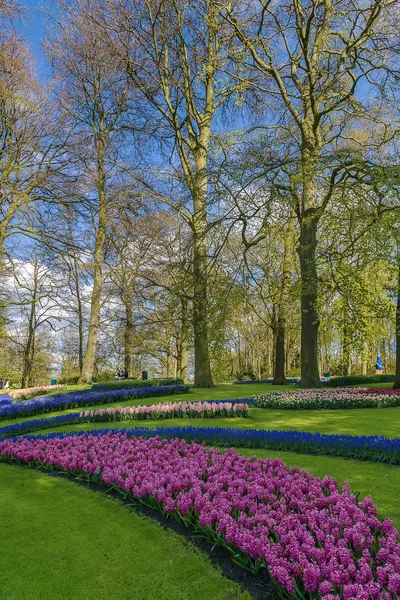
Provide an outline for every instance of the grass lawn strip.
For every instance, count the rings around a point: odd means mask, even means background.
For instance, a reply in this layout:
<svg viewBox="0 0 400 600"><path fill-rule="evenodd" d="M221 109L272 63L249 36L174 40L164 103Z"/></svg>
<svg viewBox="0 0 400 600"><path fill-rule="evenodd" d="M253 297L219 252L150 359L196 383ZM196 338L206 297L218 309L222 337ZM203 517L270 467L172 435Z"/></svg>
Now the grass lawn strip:
<svg viewBox="0 0 400 600"><path fill-rule="evenodd" d="M282 411L251 408L249 418L235 418L234 420L226 418L213 418L212 423L208 419L198 418L192 423L197 427L215 427L288 431L301 431L325 434L361 436L365 435L372 436L376 435L391 438L400 437L400 408L380 409L372 409L356 411L339 410L327 411ZM172 419L168 421L168 426L184 427L188 425L188 419ZM102 424L84 424L74 426L72 429L81 430L96 428ZM163 426L163 420L146 422L147 427ZM60 427L58 431L70 431L71 427ZM9 425L4 422L2 426ZM53 431L53 427L48 430Z"/></svg>
<svg viewBox="0 0 400 600"><path fill-rule="evenodd" d="M3 541L0 545L0 600L109 600L114 597L123 600L185 600L192 598L203 600L251 600L250 594L241 591L238 585L226 579L217 568L213 567L208 557L175 533L167 531L152 519L138 515L132 510L107 496L92 492L67 480L51 477L41 472L0 463L0 526Z"/></svg>

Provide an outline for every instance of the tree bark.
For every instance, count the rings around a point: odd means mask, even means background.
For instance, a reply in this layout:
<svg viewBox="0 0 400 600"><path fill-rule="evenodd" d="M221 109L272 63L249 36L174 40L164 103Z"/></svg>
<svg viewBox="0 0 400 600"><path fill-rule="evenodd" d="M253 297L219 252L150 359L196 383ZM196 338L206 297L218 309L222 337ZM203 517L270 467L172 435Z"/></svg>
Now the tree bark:
<svg viewBox="0 0 400 600"><path fill-rule="evenodd" d="M351 375L351 348L347 323L345 321L343 328L342 351L343 375L347 376ZM346 314L344 318L346 319Z"/></svg>
<svg viewBox="0 0 400 600"><path fill-rule="evenodd" d="M282 385L286 383L285 372L285 322L286 321L282 320L278 322L276 334L275 339L275 363L274 376L273 385Z"/></svg>
<svg viewBox="0 0 400 600"><path fill-rule="evenodd" d="M395 379L393 389L400 389L400 257L398 254L398 283L397 296L396 319L396 364Z"/></svg>
<svg viewBox="0 0 400 600"><path fill-rule="evenodd" d="M181 315L181 323L180 338L179 342L177 364L177 376L185 382L187 381L188 353L188 338L189 330L188 313L188 303L186 299L181 299L182 310Z"/></svg>
<svg viewBox="0 0 400 600"><path fill-rule="evenodd" d="M97 168L97 185L99 202L98 215L98 226L96 235L93 270L93 287L91 301L91 307L87 345L80 381L86 383L92 383L95 361L97 345L98 332L100 320L101 296L103 284L103 275L102 271L103 263L103 254L106 236L106 219L107 213L105 187L104 150L104 140L99 141Z"/></svg>
<svg viewBox="0 0 400 600"><path fill-rule="evenodd" d="M166 354L166 378L170 378L174 377L174 359L171 346L171 337L169 337Z"/></svg>
<svg viewBox="0 0 400 600"><path fill-rule="evenodd" d="M313 218L306 217L301 221L299 255L300 257L301 283L301 386L307 388L320 387L320 376L318 370L318 331L319 323L317 309L317 289L316 248L317 221Z"/></svg>
<svg viewBox="0 0 400 600"><path fill-rule="evenodd" d="M208 342L208 301L207 294L208 282L207 247L206 243L207 221L206 209L207 193L207 171L206 150L208 146L209 130L204 135L203 142L196 158L196 179L193 194L194 204L193 227L194 254L193 258L194 282L193 307L194 346L195 358L195 368L194 387L214 387L211 371Z"/></svg>
<svg viewBox="0 0 400 600"><path fill-rule="evenodd" d="M74 269L74 280L77 303L78 329L78 357L79 371L80 375L82 374L83 364L83 309L80 288L79 275L77 262L75 254L73 259Z"/></svg>
<svg viewBox="0 0 400 600"><path fill-rule="evenodd" d="M34 341L34 318L35 306L34 301L31 306L30 315L28 325L28 337L26 345L24 350L23 357L23 368L21 382L21 387L23 388L27 387L27 383L31 377L32 363L32 349Z"/></svg>
<svg viewBox="0 0 400 600"><path fill-rule="evenodd" d="M206 259L204 255L205 247L199 236L195 232L194 265L194 286L193 309L194 344L195 360L195 378L194 383L195 387L213 387L213 383L210 365L208 345L207 318L207 279L206 270L207 268Z"/></svg>
<svg viewBox="0 0 400 600"><path fill-rule="evenodd" d="M318 287L316 257L318 214L316 209L317 203L317 176L319 149L315 136L312 132L313 126L311 122L307 126L308 132L303 137L303 144L301 160L302 174L302 195L301 202L299 252L301 280L301 386L307 388L320 387L320 377L318 367L318 332L319 322L317 310Z"/></svg>
<svg viewBox="0 0 400 600"><path fill-rule="evenodd" d="M24 349L23 356L21 387L23 388L27 387L27 384L32 377L32 365L34 353L35 324L36 310L36 303L38 288L38 265L36 261L34 264L32 298L29 315L28 324L28 333L27 342Z"/></svg>
<svg viewBox="0 0 400 600"><path fill-rule="evenodd" d="M288 308L288 301L290 289L291 278L292 258L294 247L295 219L294 213L291 213L285 238L283 263L282 282L279 302L277 324L275 334L275 338L274 385L283 385L286 383L285 372L285 342L286 320L285 315Z"/></svg>
<svg viewBox="0 0 400 600"><path fill-rule="evenodd" d="M124 295L125 318L124 341L124 365L127 372L132 376L131 369L131 359L133 352L133 331L134 327L133 320L132 297L130 293Z"/></svg>

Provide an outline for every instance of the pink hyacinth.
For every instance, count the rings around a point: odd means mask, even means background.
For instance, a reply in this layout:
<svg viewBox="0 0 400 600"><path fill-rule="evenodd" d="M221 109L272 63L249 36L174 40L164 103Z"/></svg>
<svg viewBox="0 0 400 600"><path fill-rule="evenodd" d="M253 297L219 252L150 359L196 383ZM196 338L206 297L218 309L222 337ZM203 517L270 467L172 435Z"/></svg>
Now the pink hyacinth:
<svg viewBox="0 0 400 600"><path fill-rule="evenodd" d="M8 439L0 442L0 455L34 465L45 465L73 473L87 473L138 498L152 497L162 504L166 513L190 514L203 526L210 526L225 544L240 550L253 559L262 561L269 568L271 575L285 591L297 598L295 585L304 591L305 598L376 600L397 599L400 592L400 549L397 532L390 520L381 522L377 517L375 506L369 496L359 503L347 484L340 489L335 479L326 477L322 480L303 470L288 468L279 459L244 458L233 449L222 452L197 444L175 439L169 441L157 437L146 439L116 432L100 435L67 436L63 438L27 439Z"/></svg>
<svg viewBox="0 0 400 600"><path fill-rule="evenodd" d="M208 416L223 417L248 416L249 405L245 403L217 402L179 402L174 403L163 403L151 405L146 405L123 407L114 407L103 409L99 409L84 411L80 412L80 417L94 420L98 417L110 417L110 420L124 420L128 420L147 417L151 418L197 416Z"/></svg>

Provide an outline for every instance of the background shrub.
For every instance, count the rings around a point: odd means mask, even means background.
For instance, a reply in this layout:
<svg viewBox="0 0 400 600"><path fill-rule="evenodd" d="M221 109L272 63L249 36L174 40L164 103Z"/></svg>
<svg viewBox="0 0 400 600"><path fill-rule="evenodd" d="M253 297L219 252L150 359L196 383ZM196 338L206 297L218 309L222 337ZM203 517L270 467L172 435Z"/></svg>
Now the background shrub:
<svg viewBox="0 0 400 600"><path fill-rule="evenodd" d="M331 387L342 387L360 384L375 383L381 383L394 381L395 376L390 374L384 374L382 375L355 375L339 377L331 379L325 384Z"/></svg>
<svg viewBox="0 0 400 600"><path fill-rule="evenodd" d="M104 383L96 383L92 386L97 390L132 389L138 388L159 386L182 385L184 384L183 380L178 378L174 379L173 378L159 379L139 380L141 379L128 379L122 380L114 380L110 382Z"/></svg>

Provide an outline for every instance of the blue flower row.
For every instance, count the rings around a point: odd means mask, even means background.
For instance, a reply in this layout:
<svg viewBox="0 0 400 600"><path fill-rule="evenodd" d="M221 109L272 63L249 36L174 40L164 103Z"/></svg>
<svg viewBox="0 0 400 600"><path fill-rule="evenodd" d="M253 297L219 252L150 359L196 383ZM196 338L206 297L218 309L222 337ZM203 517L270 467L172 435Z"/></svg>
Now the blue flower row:
<svg viewBox="0 0 400 600"><path fill-rule="evenodd" d="M41 414L62 410L112 403L134 399L140 399L148 397L156 397L187 393L189 390L189 386L175 385L173 386L162 386L131 389L107 390L98 392L78 393L73 392L32 399L32 400L5 405L0 405L0 420L4 420Z"/></svg>
<svg viewBox="0 0 400 600"><path fill-rule="evenodd" d="M145 427L123 428L118 430L130 436L142 436L146 438L158 436L168 439L177 438L224 447L239 447L287 451L291 451L299 453L334 456L392 464L400 464L400 438L393 439L376 436L365 436L333 435L295 431L286 431L243 429L236 429L212 427L205 428L189 426L190 427L163 427L149 428ZM114 429L106 428L82 432L55 433L39 436L26 436L29 440L38 437L42 439L81 435L102 435Z"/></svg>
<svg viewBox="0 0 400 600"><path fill-rule="evenodd" d="M75 412L53 417L46 417L39 419L33 419L14 424L8 425L0 428L0 438L3 438L22 435L40 430L47 429L80 423L85 423L90 422L88 417L81 417L79 412ZM236 399L232 400L221 400L212 403L219 405L224 404L228 402L232 404L238 404L245 403L249 405L254 405L255 401L251 399ZM96 422L101 422L102 420L101 416L96 416ZM110 420L104 417L103 421L107 422ZM194 404L204 404L201 402L197 402Z"/></svg>
<svg viewBox="0 0 400 600"><path fill-rule="evenodd" d="M8 395L2 394L0 394L0 407L3 406L10 405L13 401L12 397Z"/></svg>

